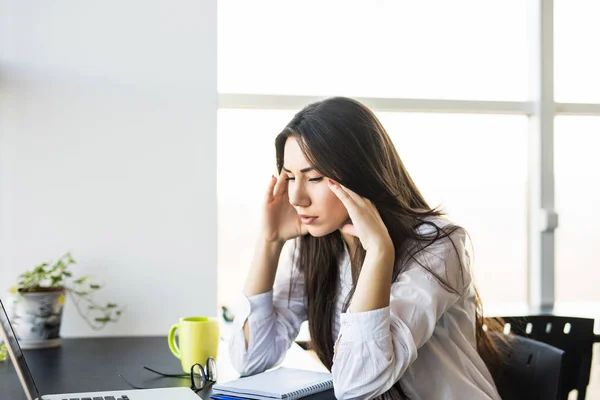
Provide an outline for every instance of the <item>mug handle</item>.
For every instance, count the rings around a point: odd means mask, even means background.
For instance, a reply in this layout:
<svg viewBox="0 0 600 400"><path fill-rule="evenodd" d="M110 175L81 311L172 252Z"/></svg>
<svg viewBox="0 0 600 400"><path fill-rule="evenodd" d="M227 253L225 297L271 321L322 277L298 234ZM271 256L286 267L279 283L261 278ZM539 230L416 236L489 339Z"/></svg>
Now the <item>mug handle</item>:
<svg viewBox="0 0 600 400"><path fill-rule="evenodd" d="M175 340L175 332L178 328L178 324L171 326L168 336L168 344L171 351L176 358L181 359L180 351Z"/></svg>

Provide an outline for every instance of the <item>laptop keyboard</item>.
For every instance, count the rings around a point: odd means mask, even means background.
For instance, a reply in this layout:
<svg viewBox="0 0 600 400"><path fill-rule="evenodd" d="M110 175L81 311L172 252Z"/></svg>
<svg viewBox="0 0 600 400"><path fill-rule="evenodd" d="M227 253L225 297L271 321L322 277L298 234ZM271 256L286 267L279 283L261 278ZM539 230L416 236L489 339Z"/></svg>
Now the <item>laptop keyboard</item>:
<svg viewBox="0 0 600 400"><path fill-rule="evenodd" d="M109 396L101 397L103 396L93 397L73 398L66 398L62 400L129 400L128 396L124 395L119 397Z"/></svg>

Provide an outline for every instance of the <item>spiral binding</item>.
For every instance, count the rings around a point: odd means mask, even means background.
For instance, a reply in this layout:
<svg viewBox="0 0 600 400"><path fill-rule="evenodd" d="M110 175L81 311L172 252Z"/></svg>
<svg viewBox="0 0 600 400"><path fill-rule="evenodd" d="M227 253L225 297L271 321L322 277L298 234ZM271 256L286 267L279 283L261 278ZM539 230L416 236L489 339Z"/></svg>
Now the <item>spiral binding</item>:
<svg viewBox="0 0 600 400"><path fill-rule="evenodd" d="M334 388L333 387L333 380L325 381L318 384L307 387L290 393L283 399L290 400L295 400L317 393Z"/></svg>

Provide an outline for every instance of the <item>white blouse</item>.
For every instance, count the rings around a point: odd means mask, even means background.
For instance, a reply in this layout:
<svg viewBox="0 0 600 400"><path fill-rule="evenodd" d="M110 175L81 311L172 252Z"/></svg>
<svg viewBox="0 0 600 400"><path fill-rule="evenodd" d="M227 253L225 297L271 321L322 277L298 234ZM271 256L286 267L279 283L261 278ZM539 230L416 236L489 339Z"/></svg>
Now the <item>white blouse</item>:
<svg viewBox="0 0 600 400"><path fill-rule="evenodd" d="M418 260L444 278L455 288L465 287L460 296L445 289L422 267L413 260L391 286L390 306L380 309L357 313L342 312L343 303L352 285L349 255L347 249L340 265L340 281L333 335L335 343L332 371L336 399L371 399L385 392L400 378L403 391L413 400L462 399L500 399L491 375L477 351L475 329L476 303L470 268L471 258L467 249L467 237L464 230L458 229L450 236L458 251L458 256L449 240L441 240L417 254ZM287 255L281 257L273 290L247 298L235 319L229 348L232 365L241 375L250 375L264 371L281 363L287 351L298 334L301 323L307 319L304 283L294 265L295 255L287 248ZM247 350L242 326L248 320L250 337ZM297 278L288 303L290 291L290 275L292 271ZM447 224L445 220L438 218L433 221L439 226ZM424 225L420 228L425 232L433 227Z"/></svg>

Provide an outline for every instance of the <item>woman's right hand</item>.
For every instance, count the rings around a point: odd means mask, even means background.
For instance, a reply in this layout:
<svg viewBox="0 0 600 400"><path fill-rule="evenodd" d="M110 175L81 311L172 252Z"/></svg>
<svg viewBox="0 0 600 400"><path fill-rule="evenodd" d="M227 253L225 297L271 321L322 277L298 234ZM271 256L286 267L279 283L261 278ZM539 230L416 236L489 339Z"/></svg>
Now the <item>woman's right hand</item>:
<svg viewBox="0 0 600 400"><path fill-rule="evenodd" d="M296 211L289 201L287 175L283 169L278 177L272 176L268 188L265 198L263 214L263 230L264 240L270 243L282 243L290 239L308 234L308 230L306 225L302 224Z"/></svg>

